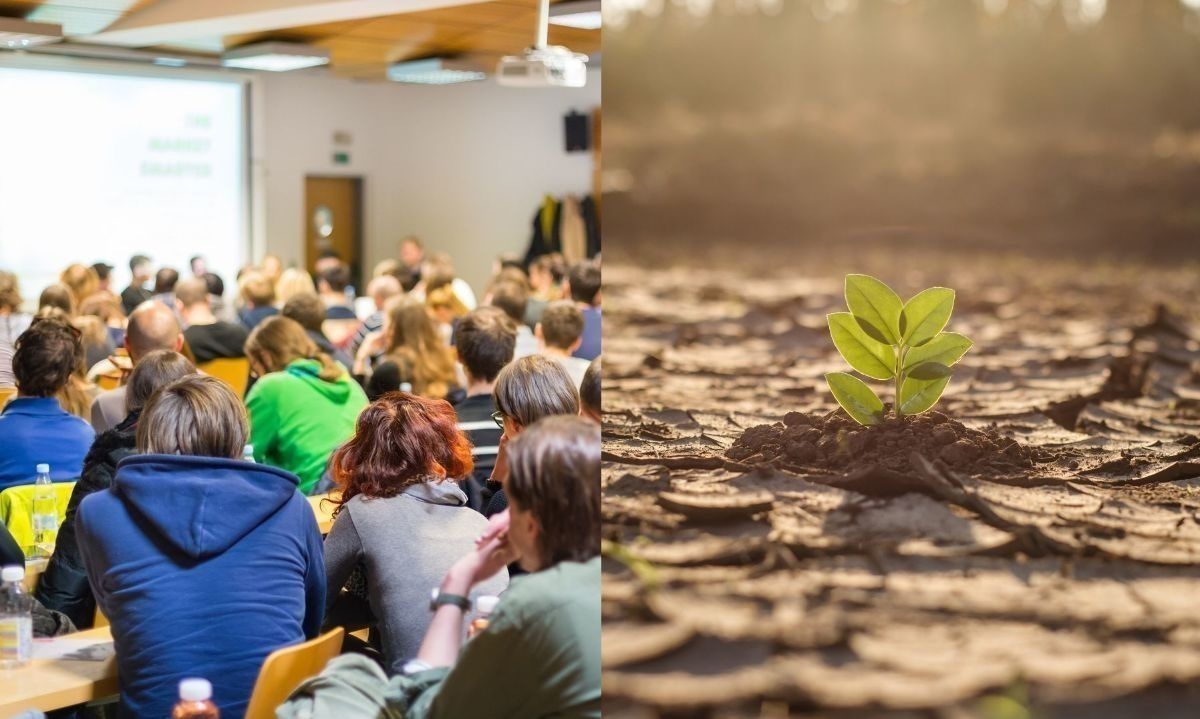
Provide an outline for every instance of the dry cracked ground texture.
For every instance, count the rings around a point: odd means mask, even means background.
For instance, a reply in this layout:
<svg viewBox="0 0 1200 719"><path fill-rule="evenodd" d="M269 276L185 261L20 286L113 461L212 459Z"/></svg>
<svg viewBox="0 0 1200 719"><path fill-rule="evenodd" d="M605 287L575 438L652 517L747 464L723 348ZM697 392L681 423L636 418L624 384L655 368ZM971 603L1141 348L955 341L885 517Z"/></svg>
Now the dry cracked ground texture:
<svg viewBox="0 0 1200 719"><path fill-rule="evenodd" d="M610 556L605 559L603 660L606 717L913 717L1011 719L1016 718L1200 717L1200 296L1200 273L1195 266L1160 268L997 259L803 264L790 276L741 274L734 269L650 269L626 264L605 266L604 518ZM725 453L748 428L782 421L789 411L819 415L835 410L821 375L843 366L825 332L824 314L842 309L841 273L873 270L907 296L927 285L944 284L959 290L951 327L975 340L937 410L967 426L1016 440L1033 464L1025 470L976 463L963 472L918 442L907 462L881 467L842 456L836 471L786 456L735 461ZM842 435L834 441L847 452L860 445Z"/></svg>

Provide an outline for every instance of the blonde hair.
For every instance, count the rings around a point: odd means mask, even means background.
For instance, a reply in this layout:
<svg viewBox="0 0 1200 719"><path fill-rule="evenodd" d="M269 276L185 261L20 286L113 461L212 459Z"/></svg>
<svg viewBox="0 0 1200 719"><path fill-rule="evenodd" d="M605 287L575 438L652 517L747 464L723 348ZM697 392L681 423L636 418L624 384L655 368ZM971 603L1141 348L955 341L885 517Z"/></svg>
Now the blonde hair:
<svg viewBox="0 0 1200 719"><path fill-rule="evenodd" d="M18 280L15 274L6 271L0 270L0 309L8 309L11 311L19 310L22 302Z"/></svg>
<svg viewBox="0 0 1200 719"><path fill-rule="evenodd" d="M431 309L448 308L456 319L464 316L470 311L454 291L451 285L444 285L429 292L426 297L426 306Z"/></svg>
<svg viewBox="0 0 1200 719"><path fill-rule="evenodd" d="M299 294L306 293L316 294L317 290L314 282L310 274L303 270L295 268L288 268L282 272L275 284L275 300L283 307L291 298Z"/></svg>
<svg viewBox="0 0 1200 719"><path fill-rule="evenodd" d="M239 282L239 290L245 301L256 307L266 306L271 304L275 298L275 290L269 277L261 272L253 271L245 274Z"/></svg>
<svg viewBox="0 0 1200 719"><path fill-rule="evenodd" d="M80 305L84 299L88 298L98 290L100 281L97 273L94 268L78 264L72 264L65 269L60 276L60 283L67 287L71 293L76 307Z"/></svg>
<svg viewBox="0 0 1200 719"><path fill-rule="evenodd" d="M400 366L402 373L412 377L413 393L423 396L438 399L444 398L457 383L454 353L442 340L425 304L409 296L399 296L388 302L386 313L388 346L385 355Z"/></svg>
<svg viewBox="0 0 1200 719"><path fill-rule="evenodd" d="M322 365L317 377L327 382L336 382L346 371L327 354L321 352L302 326L294 320L279 314L266 319L252 330L244 346L246 354L255 358L270 372L281 371L294 361L301 359L315 359Z"/></svg>

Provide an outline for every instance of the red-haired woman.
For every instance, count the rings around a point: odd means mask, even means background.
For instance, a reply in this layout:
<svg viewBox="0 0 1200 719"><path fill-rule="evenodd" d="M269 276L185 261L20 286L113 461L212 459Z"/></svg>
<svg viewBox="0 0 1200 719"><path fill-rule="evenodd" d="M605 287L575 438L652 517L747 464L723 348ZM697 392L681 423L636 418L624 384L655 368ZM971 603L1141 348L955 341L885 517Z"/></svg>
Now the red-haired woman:
<svg viewBox="0 0 1200 719"><path fill-rule="evenodd" d="M365 569L368 598L382 636L385 662L390 673L399 673L405 660L415 655L431 619L427 610L431 591L457 559L474 548L474 542L487 525L483 516L470 508L455 479L467 476L472 468L470 443L456 427L456 416L449 402L393 391L382 396L360 413L354 436L331 457L333 479L342 493L333 528L324 542L328 586L327 607L331 607L357 565ZM478 594L497 594L507 586L507 573L502 573L478 588Z"/></svg>

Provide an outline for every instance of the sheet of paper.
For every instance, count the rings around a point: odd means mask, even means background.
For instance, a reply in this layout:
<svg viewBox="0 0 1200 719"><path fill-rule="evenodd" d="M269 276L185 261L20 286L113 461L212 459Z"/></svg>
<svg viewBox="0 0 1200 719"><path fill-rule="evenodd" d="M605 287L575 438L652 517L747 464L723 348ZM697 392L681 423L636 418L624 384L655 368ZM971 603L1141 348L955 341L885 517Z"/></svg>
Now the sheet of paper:
<svg viewBox="0 0 1200 719"><path fill-rule="evenodd" d="M53 638L35 639L33 647L33 659L88 661L103 661L114 655L113 641L99 641L91 639L78 639L67 636Z"/></svg>

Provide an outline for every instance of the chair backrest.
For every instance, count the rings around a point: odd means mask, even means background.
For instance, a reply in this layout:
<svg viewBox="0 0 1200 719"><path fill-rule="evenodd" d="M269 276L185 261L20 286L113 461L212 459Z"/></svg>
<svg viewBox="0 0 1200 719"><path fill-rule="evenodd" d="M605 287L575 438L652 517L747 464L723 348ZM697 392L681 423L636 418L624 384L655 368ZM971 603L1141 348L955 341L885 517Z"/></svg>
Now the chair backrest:
<svg viewBox="0 0 1200 719"><path fill-rule="evenodd" d="M17 390L15 387L0 387L0 408L3 408L9 400L16 396Z"/></svg>
<svg viewBox="0 0 1200 719"><path fill-rule="evenodd" d="M244 396L248 384L250 367L249 360L244 357L241 358L218 358L198 365L197 369L224 382L231 387L236 394L240 397Z"/></svg>
<svg viewBox="0 0 1200 719"><path fill-rule="evenodd" d="M336 627L323 635L303 643L276 650L267 657L259 673L245 715L245 719L274 719L276 710L300 683L320 673L328 662L340 653L343 641L344 630L340 627Z"/></svg>
<svg viewBox="0 0 1200 719"><path fill-rule="evenodd" d="M96 384L103 390L110 390L115 389L121 385L121 374L118 370L117 372L97 375L96 380Z"/></svg>

